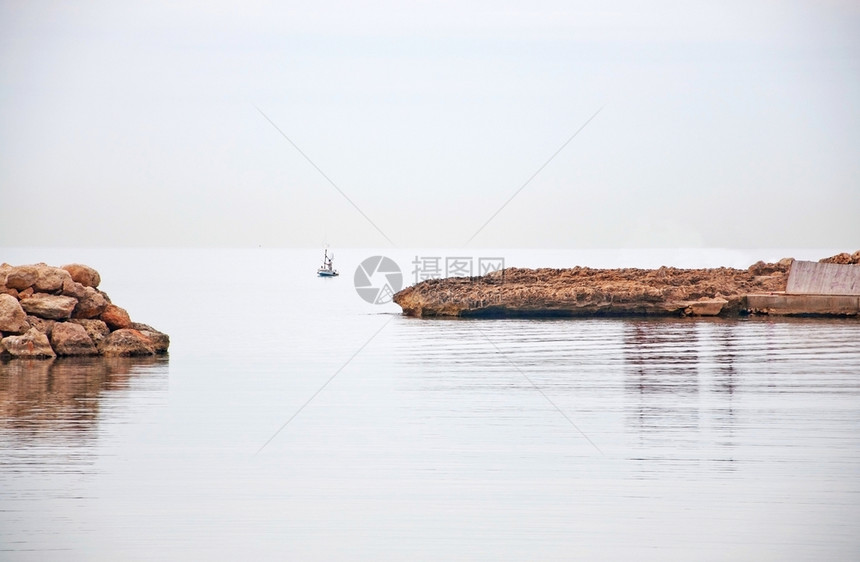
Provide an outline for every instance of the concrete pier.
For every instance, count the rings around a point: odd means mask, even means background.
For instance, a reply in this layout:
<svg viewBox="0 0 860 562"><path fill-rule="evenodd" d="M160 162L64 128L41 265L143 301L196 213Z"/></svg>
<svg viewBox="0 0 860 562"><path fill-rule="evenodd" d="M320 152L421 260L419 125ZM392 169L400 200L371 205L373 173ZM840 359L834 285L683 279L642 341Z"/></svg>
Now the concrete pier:
<svg viewBox="0 0 860 562"><path fill-rule="evenodd" d="M748 313L759 314L799 316L860 316L860 265L854 265L801 261L794 261L791 267L785 293L751 294L746 296L746 308Z"/></svg>
<svg viewBox="0 0 860 562"><path fill-rule="evenodd" d="M773 293L769 294L751 294L746 297L746 311L753 314L783 315L788 316L860 316L860 297L847 295L804 295L780 293Z"/></svg>

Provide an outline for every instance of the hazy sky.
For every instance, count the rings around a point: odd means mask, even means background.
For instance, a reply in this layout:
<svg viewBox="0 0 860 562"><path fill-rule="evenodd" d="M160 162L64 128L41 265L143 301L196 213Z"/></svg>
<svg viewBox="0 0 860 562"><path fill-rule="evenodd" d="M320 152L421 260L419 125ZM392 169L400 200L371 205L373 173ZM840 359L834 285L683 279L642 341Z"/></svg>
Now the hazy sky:
<svg viewBox="0 0 860 562"><path fill-rule="evenodd" d="M815 247L860 248L860 4L854 1L766 2L417 2L29 2L0 0L0 246L320 246L388 246L387 240L327 181L326 176L398 247L461 247L596 111L603 109L469 244L473 247ZM324 174L287 141L261 112L268 116Z"/></svg>

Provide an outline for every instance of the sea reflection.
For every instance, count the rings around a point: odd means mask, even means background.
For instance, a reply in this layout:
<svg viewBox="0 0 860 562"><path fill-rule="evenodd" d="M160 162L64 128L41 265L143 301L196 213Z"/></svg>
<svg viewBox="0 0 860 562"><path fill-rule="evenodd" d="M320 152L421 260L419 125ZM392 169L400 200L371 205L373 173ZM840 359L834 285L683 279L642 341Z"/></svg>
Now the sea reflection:
<svg viewBox="0 0 860 562"><path fill-rule="evenodd" d="M710 326L714 349L713 360L711 364L715 371L713 388L715 392L731 395L735 392L737 381L736 363L739 353L737 345L735 332L737 328L737 324L715 322Z"/></svg>
<svg viewBox="0 0 860 562"><path fill-rule="evenodd" d="M668 320L664 321L633 321L626 324L622 343L625 357L624 378L627 398L630 402L625 409L626 425L635 441L633 459L641 463L641 474L646 475L687 465L705 463L718 470L735 470L733 427L735 423L733 398L737 385L735 335L736 324L715 320L688 321Z"/></svg>
<svg viewBox="0 0 860 562"><path fill-rule="evenodd" d="M147 357L74 357L49 360L20 360L0 361L0 433L7 447L61 440L67 446L72 441L83 443L93 438L105 402L139 385L140 377L146 376L145 386L154 384L166 390L168 360L166 356Z"/></svg>
<svg viewBox="0 0 860 562"><path fill-rule="evenodd" d="M708 363L713 372L708 390L714 393L714 404L712 408L713 426L717 434L718 444L725 450L735 450L739 444L735 435L736 415L734 403L740 380L737 364L741 357L738 345L738 323L716 321L709 325L712 344L712 359ZM724 468L734 468L733 463L727 463Z"/></svg>
<svg viewBox="0 0 860 562"><path fill-rule="evenodd" d="M641 429L694 429L698 427L698 410L688 408L678 408L678 398L697 395L700 391L699 376L699 338L695 324L683 322L668 323L658 322L632 322L625 326L623 346L626 370L625 383L628 396L638 396L638 401L632 412L632 421ZM691 400L685 399L684 403L689 404Z"/></svg>
<svg viewBox="0 0 860 562"><path fill-rule="evenodd" d="M698 336L696 324L680 322L673 323L653 322L632 322L625 326L624 339L624 347L627 363L636 377L631 381L639 393L662 392L698 392Z"/></svg>

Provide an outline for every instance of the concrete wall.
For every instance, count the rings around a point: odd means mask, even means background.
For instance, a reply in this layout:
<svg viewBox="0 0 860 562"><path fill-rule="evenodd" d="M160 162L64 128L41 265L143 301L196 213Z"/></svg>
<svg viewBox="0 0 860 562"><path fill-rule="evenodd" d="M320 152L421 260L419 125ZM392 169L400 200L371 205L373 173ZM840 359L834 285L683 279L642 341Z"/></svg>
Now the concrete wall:
<svg viewBox="0 0 860 562"><path fill-rule="evenodd" d="M860 265L847 265L802 261L796 261L792 264L786 289L786 294L805 295L851 295L860 296Z"/></svg>
<svg viewBox="0 0 860 562"><path fill-rule="evenodd" d="M746 310L751 313L760 314L796 316L860 316L860 297L832 295L801 295L779 294L751 294L746 297Z"/></svg>

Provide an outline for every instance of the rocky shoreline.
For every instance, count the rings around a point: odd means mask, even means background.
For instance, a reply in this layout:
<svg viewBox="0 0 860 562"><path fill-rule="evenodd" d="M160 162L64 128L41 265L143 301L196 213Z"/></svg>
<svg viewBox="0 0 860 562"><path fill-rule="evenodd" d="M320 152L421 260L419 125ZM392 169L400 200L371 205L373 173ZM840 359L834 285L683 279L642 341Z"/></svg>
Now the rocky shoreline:
<svg viewBox="0 0 860 562"><path fill-rule="evenodd" d="M746 269L721 268L703 269L681 269L666 267L655 269L596 269L584 267L565 269L529 269L511 268L480 277L433 279L422 282L396 293L393 298L406 315L418 317L571 317L604 316L733 316L766 312L749 308L747 301L749 295L785 291L793 259L785 258L776 263L759 262ZM840 264L860 264L860 250L852 254L844 253L819 261Z"/></svg>
<svg viewBox="0 0 860 562"><path fill-rule="evenodd" d="M132 321L124 309L112 303L107 294L98 289L101 279L98 271L86 265L74 264L54 267L43 264L14 266L4 263L0 267L0 359L22 358L47 359L59 356L141 356L166 354L169 346L169 337L148 325Z"/></svg>

